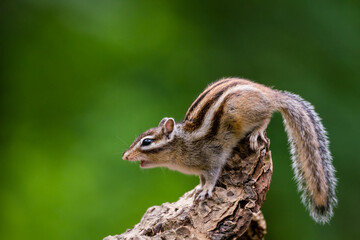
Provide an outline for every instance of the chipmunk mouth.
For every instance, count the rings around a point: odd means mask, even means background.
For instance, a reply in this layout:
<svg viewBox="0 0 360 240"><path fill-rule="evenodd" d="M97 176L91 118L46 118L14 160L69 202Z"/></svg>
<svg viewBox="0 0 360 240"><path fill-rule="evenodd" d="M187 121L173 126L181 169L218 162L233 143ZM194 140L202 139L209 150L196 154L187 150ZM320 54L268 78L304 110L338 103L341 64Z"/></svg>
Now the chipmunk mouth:
<svg viewBox="0 0 360 240"><path fill-rule="evenodd" d="M149 168L151 166L151 162L150 161L140 160L140 167L143 168Z"/></svg>
<svg viewBox="0 0 360 240"><path fill-rule="evenodd" d="M139 157L140 158L135 157L133 158L127 157L123 159L128 160L131 162L138 162L140 163L140 167L143 168L150 168L154 167L153 164L154 162L147 160L142 159Z"/></svg>

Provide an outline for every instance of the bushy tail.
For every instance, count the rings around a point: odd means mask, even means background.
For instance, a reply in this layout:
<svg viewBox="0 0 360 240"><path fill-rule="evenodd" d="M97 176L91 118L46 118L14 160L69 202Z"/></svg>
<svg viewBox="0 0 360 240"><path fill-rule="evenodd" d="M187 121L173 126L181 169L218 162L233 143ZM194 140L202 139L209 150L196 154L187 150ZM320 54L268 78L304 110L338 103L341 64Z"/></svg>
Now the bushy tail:
<svg viewBox="0 0 360 240"><path fill-rule="evenodd" d="M333 207L338 203L335 195L335 189L337 181L334 175L335 170L332 164L332 157L329 150L329 143L326 131L323 126L320 119L315 111L313 106L308 102L304 100L299 96L288 92L280 92L281 96L278 102L278 109L282 114L291 147L292 163L299 189L302 193L302 202L309 210L311 215L315 221L322 223L328 222L331 218L333 214Z"/></svg>

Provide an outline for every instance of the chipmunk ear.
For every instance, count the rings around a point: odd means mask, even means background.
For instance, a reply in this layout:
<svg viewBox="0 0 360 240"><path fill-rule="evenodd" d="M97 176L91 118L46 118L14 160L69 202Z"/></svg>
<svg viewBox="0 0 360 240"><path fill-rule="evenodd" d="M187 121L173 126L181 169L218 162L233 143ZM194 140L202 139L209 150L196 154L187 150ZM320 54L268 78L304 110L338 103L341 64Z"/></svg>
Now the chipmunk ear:
<svg viewBox="0 0 360 240"><path fill-rule="evenodd" d="M169 139L171 134L171 132L172 134L175 128L175 122L173 118L168 118L164 121L163 126L163 130L165 134Z"/></svg>
<svg viewBox="0 0 360 240"><path fill-rule="evenodd" d="M158 126L159 127L163 126L164 124L169 118L165 117L166 118L163 118L160 122Z"/></svg>

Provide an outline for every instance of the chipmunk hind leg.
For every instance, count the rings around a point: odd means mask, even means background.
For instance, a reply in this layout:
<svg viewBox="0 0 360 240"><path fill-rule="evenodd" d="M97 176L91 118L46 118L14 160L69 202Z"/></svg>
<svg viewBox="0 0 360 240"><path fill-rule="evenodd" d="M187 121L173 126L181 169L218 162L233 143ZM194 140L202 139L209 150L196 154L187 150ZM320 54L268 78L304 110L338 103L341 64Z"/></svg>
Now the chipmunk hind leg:
<svg viewBox="0 0 360 240"><path fill-rule="evenodd" d="M228 100L226 108L227 113L227 120L232 126L237 135L240 139L244 137L250 132L250 146L253 150L257 149L258 145L258 140L259 136L264 142L267 142L264 133L270 121L271 116L274 108L268 98L260 92L256 91L244 91L239 93L234 97Z"/></svg>

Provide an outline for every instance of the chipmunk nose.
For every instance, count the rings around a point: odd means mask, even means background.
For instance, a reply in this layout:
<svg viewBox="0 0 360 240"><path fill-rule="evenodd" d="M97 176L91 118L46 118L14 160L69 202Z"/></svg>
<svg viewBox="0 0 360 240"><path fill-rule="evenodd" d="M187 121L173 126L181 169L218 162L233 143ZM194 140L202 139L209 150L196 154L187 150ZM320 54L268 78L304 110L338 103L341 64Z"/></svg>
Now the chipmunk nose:
<svg viewBox="0 0 360 240"><path fill-rule="evenodd" d="M129 154L126 152L124 152L122 156L122 159L125 160L129 160L128 157Z"/></svg>

